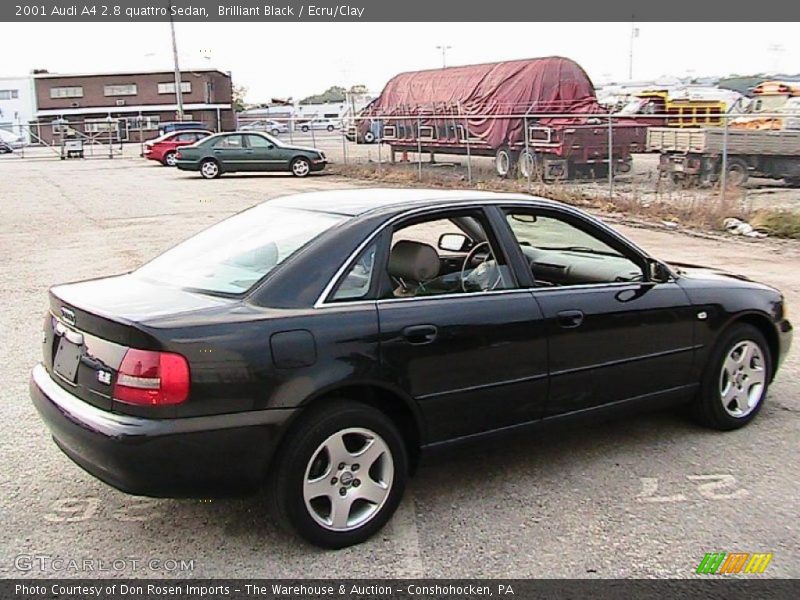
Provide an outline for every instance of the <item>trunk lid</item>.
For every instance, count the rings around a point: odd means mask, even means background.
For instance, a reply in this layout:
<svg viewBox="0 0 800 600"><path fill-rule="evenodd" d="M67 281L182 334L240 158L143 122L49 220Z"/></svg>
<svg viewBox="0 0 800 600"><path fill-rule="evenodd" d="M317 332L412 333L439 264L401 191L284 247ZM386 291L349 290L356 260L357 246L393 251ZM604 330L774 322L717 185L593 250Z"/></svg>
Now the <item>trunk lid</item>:
<svg viewBox="0 0 800 600"><path fill-rule="evenodd" d="M99 408L111 410L113 406L112 394L118 370L128 349L161 350L163 345L144 325L149 320L219 306L232 301L156 284L131 275L119 276L57 286L50 289L50 310L45 319L43 334L43 363L53 379L75 396Z"/></svg>

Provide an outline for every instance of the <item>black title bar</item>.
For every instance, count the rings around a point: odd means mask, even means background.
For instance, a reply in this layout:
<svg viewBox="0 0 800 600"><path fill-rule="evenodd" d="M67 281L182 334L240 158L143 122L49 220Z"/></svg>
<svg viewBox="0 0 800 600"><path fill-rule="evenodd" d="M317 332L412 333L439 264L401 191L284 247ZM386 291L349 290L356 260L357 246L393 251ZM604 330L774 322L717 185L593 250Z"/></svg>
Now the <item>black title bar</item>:
<svg viewBox="0 0 800 600"><path fill-rule="evenodd" d="M783 0L730 0L723 2L708 0L572 0L568 3L544 0L288 0L275 2L256 0L50 0L1 0L0 5L0 21L13 22L147 22L168 20L202 22L337 22L521 22L614 22L635 20L641 22L734 22L739 21L780 22L800 20L800 3ZM723 44L741 42L736 40L719 40ZM599 33L597 43L603 43Z"/></svg>

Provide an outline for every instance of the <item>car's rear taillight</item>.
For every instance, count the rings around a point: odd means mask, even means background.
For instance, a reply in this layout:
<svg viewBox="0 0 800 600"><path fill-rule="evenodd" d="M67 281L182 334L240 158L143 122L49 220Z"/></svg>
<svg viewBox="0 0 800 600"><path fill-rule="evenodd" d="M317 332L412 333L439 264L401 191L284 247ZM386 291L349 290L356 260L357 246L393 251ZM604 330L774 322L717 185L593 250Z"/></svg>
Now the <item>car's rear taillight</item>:
<svg viewBox="0 0 800 600"><path fill-rule="evenodd" d="M113 394L115 400L129 404L154 406L179 404L185 401L189 395L190 381L189 367L185 358L179 354L132 349L128 349L119 368Z"/></svg>

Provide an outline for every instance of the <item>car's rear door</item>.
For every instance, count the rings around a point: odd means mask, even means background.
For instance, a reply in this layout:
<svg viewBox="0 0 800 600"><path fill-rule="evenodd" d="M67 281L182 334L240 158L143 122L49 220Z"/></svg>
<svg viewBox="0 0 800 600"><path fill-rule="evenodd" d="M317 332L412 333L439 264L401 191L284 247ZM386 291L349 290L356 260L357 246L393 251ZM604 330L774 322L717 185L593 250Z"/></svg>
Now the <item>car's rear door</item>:
<svg viewBox="0 0 800 600"><path fill-rule="evenodd" d="M687 391L694 354L693 333L697 316L682 288L674 281L661 282L649 281L645 260L609 232L574 214L508 207L504 215L537 282L533 294L544 316L549 348L550 391L546 415L560 414L625 400L650 398L654 401Z"/></svg>
<svg viewBox="0 0 800 600"><path fill-rule="evenodd" d="M247 170L249 154L245 145L244 135L240 134L229 134L218 139L212 150L213 157L221 163L224 170L235 171Z"/></svg>
<svg viewBox="0 0 800 600"><path fill-rule="evenodd" d="M391 381L417 402L426 421L428 441L433 443L536 420L541 416L547 394L547 352L542 315L529 290L519 289L512 275L490 290L465 292L459 287L450 294L396 298L392 290L377 301L380 329L380 350L383 377ZM506 262L498 243L484 220L481 227L488 232L490 244L500 263ZM435 244L438 233L433 224L421 223L423 233L428 228L431 233L430 245ZM401 224L396 227L395 237L402 231ZM475 222L485 219L483 211Z"/></svg>

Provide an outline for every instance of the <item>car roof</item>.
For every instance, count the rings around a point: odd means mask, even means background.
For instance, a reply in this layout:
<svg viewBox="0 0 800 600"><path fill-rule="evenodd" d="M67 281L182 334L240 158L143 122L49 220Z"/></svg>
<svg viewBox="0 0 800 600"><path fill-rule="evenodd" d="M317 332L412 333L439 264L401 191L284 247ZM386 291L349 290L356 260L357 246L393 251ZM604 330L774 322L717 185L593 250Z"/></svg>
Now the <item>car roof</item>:
<svg viewBox="0 0 800 600"><path fill-rule="evenodd" d="M183 129L179 130L176 130L168 132L164 135L174 135L190 133L204 133L213 134L212 130L196 129Z"/></svg>
<svg viewBox="0 0 800 600"><path fill-rule="evenodd" d="M506 200L535 202L541 204L560 205L560 203L524 194L505 193L471 190L450 190L415 188L408 189L392 188L357 188L303 193L280 197L270 201L270 205L350 216L356 216L380 209L403 209L448 203L483 200L493 202Z"/></svg>

